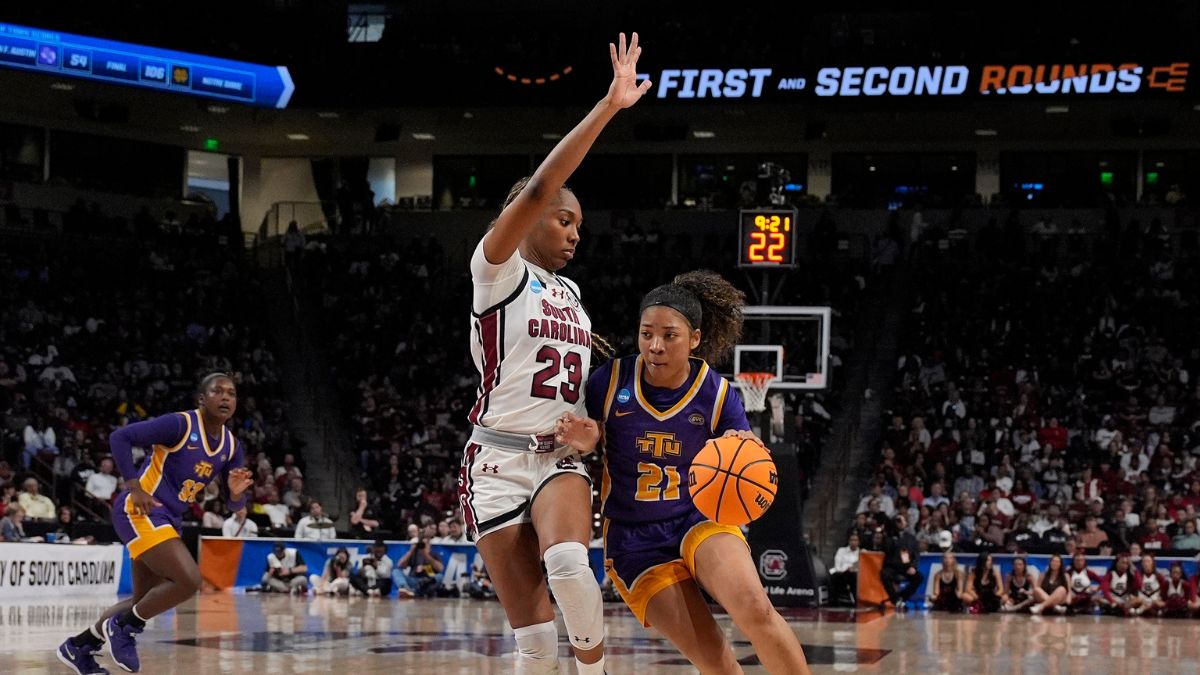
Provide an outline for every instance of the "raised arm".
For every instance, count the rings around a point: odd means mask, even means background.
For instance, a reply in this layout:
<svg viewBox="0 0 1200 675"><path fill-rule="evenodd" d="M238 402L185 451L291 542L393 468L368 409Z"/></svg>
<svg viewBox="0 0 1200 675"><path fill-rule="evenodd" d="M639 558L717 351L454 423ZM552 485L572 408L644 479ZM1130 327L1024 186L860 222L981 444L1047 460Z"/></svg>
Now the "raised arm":
<svg viewBox="0 0 1200 675"><path fill-rule="evenodd" d="M483 253L488 262L495 265L508 260L569 177L578 167L603 129L618 111L633 106L652 85L648 79L639 86L636 77L636 64L641 52L636 31L627 47L624 32L619 35L619 45L609 45L613 71L613 79L606 95L571 132L558 143L534 173L522 192L500 214L492 231L484 238Z"/></svg>

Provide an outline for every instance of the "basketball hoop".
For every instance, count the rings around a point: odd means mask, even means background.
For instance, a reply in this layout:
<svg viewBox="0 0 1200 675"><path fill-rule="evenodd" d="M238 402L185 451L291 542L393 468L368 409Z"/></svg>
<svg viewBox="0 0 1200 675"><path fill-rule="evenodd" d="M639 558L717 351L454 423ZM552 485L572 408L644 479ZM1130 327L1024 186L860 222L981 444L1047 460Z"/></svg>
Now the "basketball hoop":
<svg viewBox="0 0 1200 675"><path fill-rule="evenodd" d="M740 383L744 396L744 407L747 412L761 412L766 410L766 395L772 383L777 379L775 374L768 372L741 372L736 376Z"/></svg>

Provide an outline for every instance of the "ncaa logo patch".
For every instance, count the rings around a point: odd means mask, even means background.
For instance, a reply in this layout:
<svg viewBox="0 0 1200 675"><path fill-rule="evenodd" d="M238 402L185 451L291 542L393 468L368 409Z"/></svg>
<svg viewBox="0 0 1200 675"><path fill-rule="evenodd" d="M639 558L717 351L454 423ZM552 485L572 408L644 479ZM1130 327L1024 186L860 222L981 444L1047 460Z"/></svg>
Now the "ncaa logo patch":
<svg viewBox="0 0 1200 675"><path fill-rule="evenodd" d="M783 551L776 549L768 549L760 555L759 567L761 576L766 579L773 580L780 580L787 576L787 569L786 565L788 557Z"/></svg>
<svg viewBox="0 0 1200 675"><path fill-rule="evenodd" d="M530 282L530 289L535 293L541 293L544 288L542 284L539 279L535 279Z"/></svg>
<svg viewBox="0 0 1200 675"><path fill-rule="evenodd" d="M189 439L191 442L195 442L199 441L199 437L198 433L194 432L190 434Z"/></svg>
<svg viewBox="0 0 1200 675"><path fill-rule="evenodd" d="M616 398L619 403L626 403L631 399L631 395L628 389L622 388L618 393Z"/></svg>
<svg viewBox="0 0 1200 675"><path fill-rule="evenodd" d="M699 426L703 426L706 420L702 414L698 413L692 413L688 418L688 420L691 424Z"/></svg>

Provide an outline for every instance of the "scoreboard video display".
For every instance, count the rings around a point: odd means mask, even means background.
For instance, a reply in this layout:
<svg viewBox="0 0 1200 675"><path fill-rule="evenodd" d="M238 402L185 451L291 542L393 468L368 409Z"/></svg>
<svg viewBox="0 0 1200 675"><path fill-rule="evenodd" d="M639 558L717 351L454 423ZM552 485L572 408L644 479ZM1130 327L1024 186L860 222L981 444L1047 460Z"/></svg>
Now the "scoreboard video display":
<svg viewBox="0 0 1200 675"><path fill-rule="evenodd" d="M283 66L268 66L10 24L0 23L0 67L78 78L222 100L264 107L285 108L294 91L294 85L288 69Z"/></svg>

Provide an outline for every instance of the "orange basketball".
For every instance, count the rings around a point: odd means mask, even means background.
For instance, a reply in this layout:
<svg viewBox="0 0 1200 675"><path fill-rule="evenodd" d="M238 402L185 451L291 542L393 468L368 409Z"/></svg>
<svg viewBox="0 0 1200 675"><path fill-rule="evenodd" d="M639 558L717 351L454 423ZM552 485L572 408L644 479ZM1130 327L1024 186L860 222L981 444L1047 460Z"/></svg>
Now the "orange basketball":
<svg viewBox="0 0 1200 675"><path fill-rule="evenodd" d="M740 526L759 518L770 506L777 491L778 479L775 465L767 450L756 442L735 437L723 437L710 440L695 457L689 470L689 488L693 503L699 511L711 520L722 524Z"/></svg>

